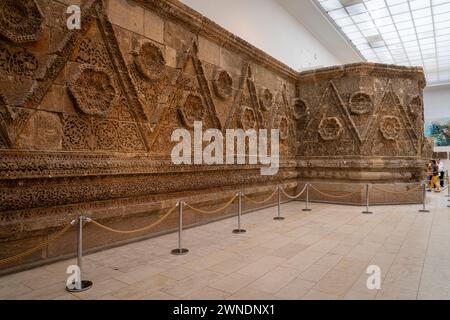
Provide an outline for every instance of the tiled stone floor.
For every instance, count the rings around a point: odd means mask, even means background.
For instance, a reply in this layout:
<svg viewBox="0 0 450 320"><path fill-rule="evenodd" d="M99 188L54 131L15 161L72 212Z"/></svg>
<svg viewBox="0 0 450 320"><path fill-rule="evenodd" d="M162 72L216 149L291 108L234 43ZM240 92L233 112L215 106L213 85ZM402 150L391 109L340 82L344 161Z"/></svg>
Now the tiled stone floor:
<svg viewBox="0 0 450 320"><path fill-rule="evenodd" d="M93 289L82 293L70 294L64 290L67 265L74 263L73 259L6 276L0 278L0 299L450 299L450 209L443 194L428 194L428 206L432 213L419 213L416 205L372 207L374 214L368 215L361 214L361 207L320 204L312 204L313 212L301 212L304 204L300 202L292 202L282 205L282 211L287 220L275 221L271 218L276 214L276 207L266 209L244 215L242 222L248 233L236 235L230 232L235 227L236 219L229 219L186 230L184 234L184 245L191 250L187 256L172 256L169 251L177 245L177 234L171 234L88 255L84 259L84 278L94 281ZM378 265L381 269L382 281L380 290L367 290L367 265Z"/></svg>

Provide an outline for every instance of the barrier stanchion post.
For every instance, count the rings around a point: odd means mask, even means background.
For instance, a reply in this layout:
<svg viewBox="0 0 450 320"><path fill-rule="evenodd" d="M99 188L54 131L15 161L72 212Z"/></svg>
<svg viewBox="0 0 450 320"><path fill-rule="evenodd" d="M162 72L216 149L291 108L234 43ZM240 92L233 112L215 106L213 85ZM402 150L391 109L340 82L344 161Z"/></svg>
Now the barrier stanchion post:
<svg viewBox="0 0 450 320"><path fill-rule="evenodd" d="M370 211L369 208L369 184L366 184L365 189L366 208L365 211L362 211L363 214L370 214L374 213Z"/></svg>
<svg viewBox="0 0 450 320"><path fill-rule="evenodd" d="M281 186L279 186L277 187L278 195L278 208L277 208L278 210L278 214L275 218L274 216L274 220L284 220L285 218L281 216Z"/></svg>
<svg viewBox="0 0 450 320"><path fill-rule="evenodd" d="M308 182L306 185L306 197L305 208L301 210L304 211L310 211L313 209L308 208L309 202L309 188L310 184Z"/></svg>
<svg viewBox="0 0 450 320"><path fill-rule="evenodd" d="M238 195L238 228L233 230L233 233L237 233L237 234L241 233L245 233L246 231L246 230L241 228L241 223L242 205L242 192L239 192Z"/></svg>
<svg viewBox="0 0 450 320"><path fill-rule="evenodd" d="M178 202L177 205L179 209L179 220L178 239L178 248L172 250L171 253L174 255L184 255L188 253L189 251L188 249L184 248L182 248L182 241L183 221L183 207L184 203L182 200Z"/></svg>
<svg viewBox="0 0 450 320"><path fill-rule="evenodd" d="M430 212L430 211L426 209L426 181L423 181L422 184L422 188L423 198L422 205L423 205L422 209L419 210L419 212L424 212L422 213Z"/></svg>
<svg viewBox="0 0 450 320"><path fill-rule="evenodd" d="M93 285L92 281L86 280L82 280L82 267L83 245L82 243L83 239L83 221L85 220L84 216L80 216L78 219L77 245L77 265L79 269L79 277L80 281L76 283L74 287L70 287L66 286L66 290L70 292L80 292L85 291L91 288Z"/></svg>

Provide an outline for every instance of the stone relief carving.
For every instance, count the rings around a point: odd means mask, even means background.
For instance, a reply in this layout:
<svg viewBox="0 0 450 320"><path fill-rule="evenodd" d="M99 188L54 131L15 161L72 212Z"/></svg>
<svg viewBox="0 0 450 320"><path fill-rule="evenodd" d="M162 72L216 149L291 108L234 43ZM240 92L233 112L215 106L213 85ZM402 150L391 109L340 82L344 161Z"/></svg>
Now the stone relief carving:
<svg viewBox="0 0 450 320"><path fill-rule="evenodd" d="M361 88L346 87L336 80L336 88L319 79L314 91L308 94L309 86L302 86L296 103L291 103L297 82L306 78L237 39L226 39L226 32L218 36L219 43L226 43L230 58L221 67L199 59L196 42L190 43L181 32L168 34L177 45L183 43L190 48L175 49L177 67L166 65L164 56L158 46L139 36L140 46L120 51L130 45L132 31L119 35L108 21L104 9L104 0L82 1L83 30L63 33L61 41L52 44L56 52L52 56L42 48L49 48L44 40L28 49L17 47L7 42L37 41L41 23L36 18L33 28L25 21L23 30L7 26L8 30L16 32L16 37L1 35L8 40L0 41L1 89L15 86L11 76L19 76L33 85L28 89L18 88L14 95L23 97L23 103L12 103L9 95L0 90L0 183L9 187L0 189L0 235L8 227L7 243L15 237L31 238L30 227L39 219L47 224L36 232L44 235L81 210L93 215L104 209L113 219L123 213L127 216L136 204L160 210L160 200L173 200L172 193L217 189L216 191L233 190L242 185L259 185L302 179L302 169L297 166L306 157L322 157L326 163L330 157L359 155L358 138L342 98ZM167 143L173 128L181 124L191 128L194 120L201 120L213 128L280 128L281 147L293 148L302 134L306 142L297 158L281 151L283 159L279 174L274 177L262 177L249 166L244 170L219 167L211 172L206 180L203 169L177 167L164 160L170 147ZM183 15L183 8L168 1L142 1L148 6L158 6L162 19L182 29L191 24L192 12ZM348 170L325 172L313 162L308 174L318 177L352 179ZM34 6L35 1L12 1L0 0L0 29L5 27L5 5ZM41 133L38 153L24 139L35 129ZM406 151L392 142L394 150L388 154L381 145L382 155L404 156ZM223 125L217 119L216 108L220 103L229 108L224 111ZM56 103L43 104L48 97L65 105L59 110L50 110ZM19 21L22 16L31 16L27 10L9 12ZM64 83L64 71L79 70L78 74ZM274 86L270 79L276 79L284 89L265 90ZM60 32L60 26L47 24L51 34ZM65 7L59 1L36 1L56 5L56 9ZM399 145L408 142L402 135L406 129L399 132ZM378 119L371 124L381 137ZM222 94L224 99L211 99L210 87L218 97ZM42 6L45 17L54 6ZM248 60L258 71L253 78L249 64ZM213 27L204 19L206 33ZM172 47L165 36L162 45ZM214 72L219 69L222 76L215 79ZM402 129L409 126L400 118ZM377 101L373 92L364 90ZM421 90L410 92L421 95ZM50 109L40 114L43 107ZM172 18L176 9L178 18ZM25 184L16 187L19 180ZM28 37L24 33L37 35ZM374 114L377 107L373 102ZM339 120L325 120L333 117Z"/></svg>
<svg viewBox="0 0 450 320"><path fill-rule="evenodd" d="M414 96L411 100L408 106L408 110L412 115L416 117L421 115L423 110L423 105L422 100L420 96Z"/></svg>
<svg viewBox="0 0 450 320"><path fill-rule="evenodd" d="M268 111L272 107L273 101L273 95L271 91L267 88L261 88L260 91L259 98L261 109L264 111Z"/></svg>
<svg viewBox="0 0 450 320"><path fill-rule="evenodd" d="M222 99L225 99L231 96L233 92L233 80L229 73L225 70L220 70L216 72L213 83L214 91L217 96Z"/></svg>
<svg viewBox="0 0 450 320"><path fill-rule="evenodd" d="M134 59L134 63L137 69L142 76L148 80L153 81L160 80L164 75L166 62L160 48L157 46L149 42L144 42L137 51L133 52Z"/></svg>
<svg viewBox="0 0 450 320"><path fill-rule="evenodd" d="M383 116L381 120L380 125L380 129L384 138L388 140L396 140L398 136L401 129L400 119L399 121L398 117L392 116Z"/></svg>
<svg viewBox="0 0 450 320"><path fill-rule="evenodd" d="M145 145L139 132L139 129L135 123L112 120L102 120L95 117L63 116L63 130L64 134L63 141L63 149L68 150L93 150L102 151L141 152L146 150Z"/></svg>
<svg viewBox="0 0 450 320"><path fill-rule="evenodd" d="M79 72L69 84L68 88L72 98L79 109L85 114L90 115L105 116L111 109L111 101L116 97L116 90L113 84L112 77L107 70L101 70L103 69L89 67L85 68L82 67Z"/></svg>
<svg viewBox="0 0 450 320"><path fill-rule="evenodd" d="M349 104L350 110L353 114L360 115L364 114L369 113L373 110L373 104L372 97L368 94L361 92L356 92L351 95L350 98Z"/></svg>
<svg viewBox="0 0 450 320"><path fill-rule="evenodd" d="M194 121L202 121L205 113L205 107L201 96L197 94L187 93L183 101L182 106L179 106L178 110L182 121L185 126L192 129L194 125Z"/></svg>
<svg viewBox="0 0 450 320"><path fill-rule="evenodd" d="M329 117L322 119L319 125L319 133L322 139L326 141L335 140L339 138L343 131L343 126L340 120L336 117Z"/></svg>
<svg viewBox="0 0 450 320"><path fill-rule="evenodd" d="M289 135L289 121L287 117L285 116L281 116L279 122L278 126L279 132L279 136L281 141L284 142L288 139Z"/></svg>
<svg viewBox="0 0 450 320"><path fill-rule="evenodd" d="M83 64L87 64L101 68L112 69L106 48L102 44L98 42L94 42L87 38L83 38L81 42L78 49L78 53L75 61Z"/></svg>
<svg viewBox="0 0 450 320"><path fill-rule="evenodd" d="M309 112L309 109L304 101L300 99L295 99L294 102L294 117L296 120L300 120L304 117L308 116Z"/></svg>
<svg viewBox="0 0 450 320"><path fill-rule="evenodd" d="M39 35L43 21L43 15L38 5L35 0L0 0L0 34L9 40L16 43L36 41Z"/></svg>
<svg viewBox="0 0 450 320"><path fill-rule="evenodd" d="M244 107L241 107L241 114L239 118L239 125L242 129L246 130L251 129L256 129L257 127L257 120L255 112L252 108L246 106L242 106Z"/></svg>
<svg viewBox="0 0 450 320"><path fill-rule="evenodd" d="M38 68L38 61L35 56L31 53L25 48L15 48L0 44L0 69L9 75L26 76L33 76Z"/></svg>

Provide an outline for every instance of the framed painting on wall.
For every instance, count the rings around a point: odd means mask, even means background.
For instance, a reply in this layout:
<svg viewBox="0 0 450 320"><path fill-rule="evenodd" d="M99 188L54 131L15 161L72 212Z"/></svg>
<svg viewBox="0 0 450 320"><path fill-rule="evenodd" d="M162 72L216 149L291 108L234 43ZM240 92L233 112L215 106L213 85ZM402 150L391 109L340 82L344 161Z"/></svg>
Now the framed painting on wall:
<svg viewBox="0 0 450 320"><path fill-rule="evenodd" d="M430 119L425 122L425 136L434 138L436 148L437 147L450 147L450 117L445 117L441 118Z"/></svg>

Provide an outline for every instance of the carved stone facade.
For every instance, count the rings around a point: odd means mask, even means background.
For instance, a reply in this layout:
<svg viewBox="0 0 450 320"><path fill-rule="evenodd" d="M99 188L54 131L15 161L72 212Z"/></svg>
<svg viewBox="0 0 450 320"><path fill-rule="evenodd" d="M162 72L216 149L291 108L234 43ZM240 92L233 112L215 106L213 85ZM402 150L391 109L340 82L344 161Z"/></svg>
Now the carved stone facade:
<svg viewBox="0 0 450 320"><path fill-rule="evenodd" d="M361 64L307 72L299 74L175 0L103 0L82 1L82 30L67 30L65 8L61 1L45 0L0 0L0 248L0 259L22 252L80 214L86 215L123 229L129 229L155 219L181 198L196 206L215 206L229 199L228 195L240 190L256 195L268 194L280 183L293 192L306 180L358 182L392 181L410 183L419 181L423 164L422 155L427 146L423 138L423 71L382 65ZM172 130L183 127L191 131L196 120L203 121L203 128L280 129L281 168L276 176L261 176L258 165L214 166L201 165L175 166L170 160ZM74 234L70 233L56 245L51 245L20 263L27 263L73 253ZM85 241L88 250L131 238L92 231L94 235ZM173 217L157 229L149 231L149 235L174 230L177 218ZM187 211L185 218L188 224L204 222L203 218ZM232 207L223 215L232 214L236 208ZM362 203L359 197L348 202Z"/></svg>
<svg viewBox="0 0 450 320"><path fill-rule="evenodd" d="M407 190L412 185L416 185L423 176L424 164L422 159L427 157L424 145L428 145L423 136L423 115L422 92L425 85L425 81L422 69L370 63L360 63L321 69L300 73L298 84L299 96L296 105L296 120L307 118L300 122L302 130L296 155L301 159L299 167L300 179L316 182L351 183L357 184L373 183L392 184L398 191ZM385 203L396 202L414 202L420 200L420 192L404 198L398 194L386 195L381 202ZM332 191L339 191L340 187L332 184L322 187ZM363 195L353 201L360 202ZM312 195L316 198L322 198L317 194Z"/></svg>

